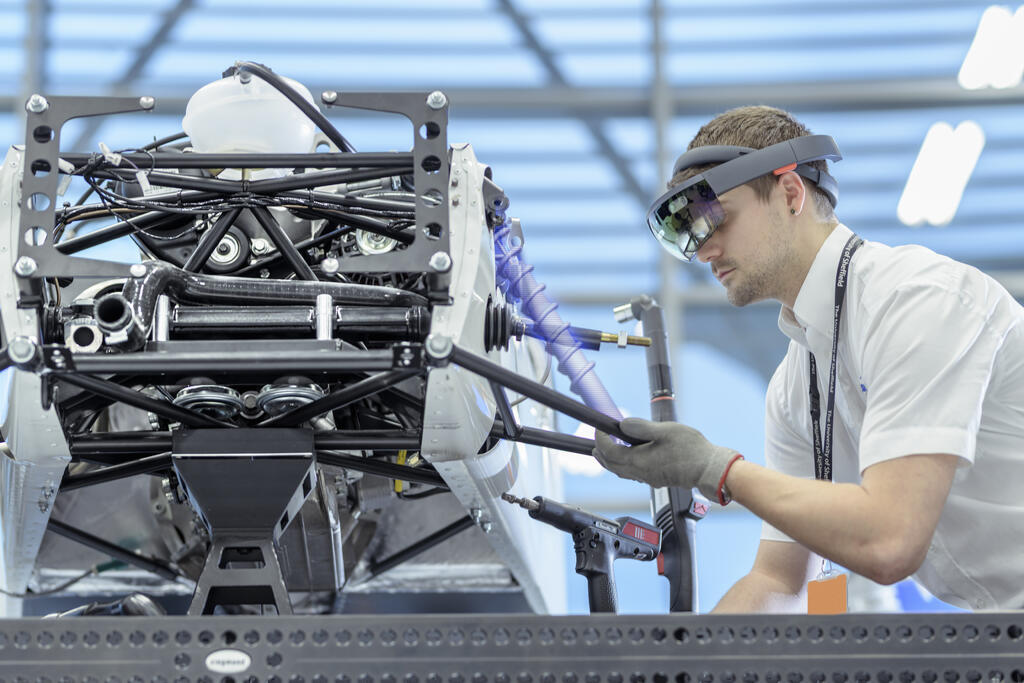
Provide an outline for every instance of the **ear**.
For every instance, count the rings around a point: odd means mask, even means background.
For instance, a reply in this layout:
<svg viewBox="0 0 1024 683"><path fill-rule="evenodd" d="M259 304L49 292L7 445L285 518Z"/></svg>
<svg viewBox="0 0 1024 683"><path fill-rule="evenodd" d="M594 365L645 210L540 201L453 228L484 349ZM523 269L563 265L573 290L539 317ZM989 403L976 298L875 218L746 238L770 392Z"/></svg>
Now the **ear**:
<svg viewBox="0 0 1024 683"><path fill-rule="evenodd" d="M807 195L806 187L801 176L793 171L788 171L779 175L778 184L779 188L785 201L788 213L798 215L802 213Z"/></svg>

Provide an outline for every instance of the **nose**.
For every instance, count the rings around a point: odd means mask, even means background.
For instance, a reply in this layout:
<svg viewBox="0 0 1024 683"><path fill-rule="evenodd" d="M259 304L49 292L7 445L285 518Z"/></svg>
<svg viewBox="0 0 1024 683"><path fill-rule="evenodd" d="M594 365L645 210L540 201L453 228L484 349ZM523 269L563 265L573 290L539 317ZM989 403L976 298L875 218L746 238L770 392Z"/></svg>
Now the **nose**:
<svg viewBox="0 0 1024 683"><path fill-rule="evenodd" d="M717 232L711 234L703 245L697 250L696 255L698 260L703 263L710 263L721 256L721 251L717 237Z"/></svg>

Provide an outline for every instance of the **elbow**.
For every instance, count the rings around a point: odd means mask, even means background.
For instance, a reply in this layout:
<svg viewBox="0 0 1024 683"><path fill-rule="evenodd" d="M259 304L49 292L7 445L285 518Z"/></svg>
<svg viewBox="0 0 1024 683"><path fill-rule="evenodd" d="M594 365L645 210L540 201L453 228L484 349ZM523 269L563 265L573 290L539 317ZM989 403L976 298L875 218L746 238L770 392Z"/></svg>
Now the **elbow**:
<svg viewBox="0 0 1024 683"><path fill-rule="evenodd" d="M875 582L884 585L891 585L899 582L913 575L923 563L928 549L927 541L919 543L914 540L899 535L879 541L865 554L868 559L863 575Z"/></svg>

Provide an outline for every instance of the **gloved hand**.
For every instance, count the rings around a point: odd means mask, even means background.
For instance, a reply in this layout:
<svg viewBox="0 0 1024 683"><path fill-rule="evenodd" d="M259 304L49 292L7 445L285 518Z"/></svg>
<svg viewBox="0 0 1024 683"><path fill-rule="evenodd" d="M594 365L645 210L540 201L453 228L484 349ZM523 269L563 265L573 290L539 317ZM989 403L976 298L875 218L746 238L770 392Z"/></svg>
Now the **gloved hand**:
<svg viewBox="0 0 1024 683"><path fill-rule="evenodd" d="M703 495L722 504L727 502L720 494L720 487L729 468L736 459L742 458L737 451L712 444L698 430L675 422L654 422L637 418L626 418L620 424L621 431L629 437L648 442L632 446L618 445L606 434L597 431L593 456L607 469L622 477L644 482L656 487L675 486L685 488L697 487Z"/></svg>

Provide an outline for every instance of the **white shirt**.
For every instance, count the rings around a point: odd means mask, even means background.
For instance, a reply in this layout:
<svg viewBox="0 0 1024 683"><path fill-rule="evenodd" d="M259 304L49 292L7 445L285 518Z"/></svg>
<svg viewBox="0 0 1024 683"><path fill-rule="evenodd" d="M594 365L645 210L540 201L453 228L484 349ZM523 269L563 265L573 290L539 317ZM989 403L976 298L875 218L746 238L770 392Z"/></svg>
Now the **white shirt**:
<svg viewBox="0 0 1024 683"><path fill-rule="evenodd" d="M1024 310L997 281L977 270L918 246L891 247L866 240L852 259L838 346L836 404L833 432L833 481L859 484L862 472L873 464L911 454L948 453L962 458L924 563L913 577L938 598L972 609L1024 609ZM808 349L816 355L823 431L832 339L836 271L841 253L852 232L841 224L826 239L811 267L791 310L783 306L778 326L791 340L787 354L770 381L766 399L766 463L769 468L798 477L815 478L810 411ZM761 538L772 540L792 540L766 523Z"/></svg>

